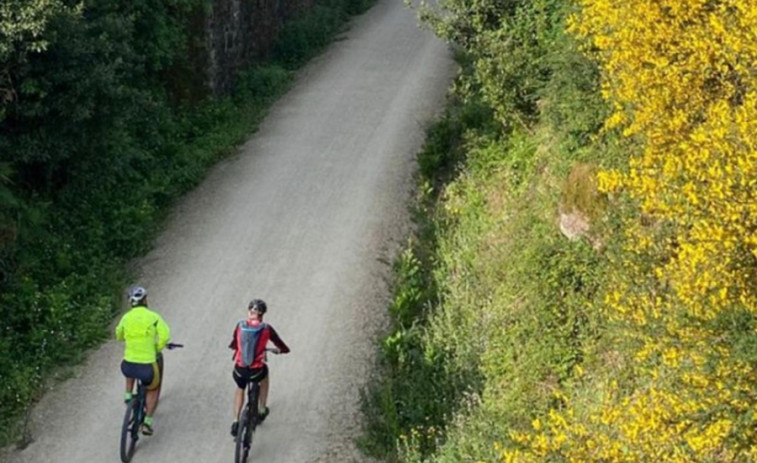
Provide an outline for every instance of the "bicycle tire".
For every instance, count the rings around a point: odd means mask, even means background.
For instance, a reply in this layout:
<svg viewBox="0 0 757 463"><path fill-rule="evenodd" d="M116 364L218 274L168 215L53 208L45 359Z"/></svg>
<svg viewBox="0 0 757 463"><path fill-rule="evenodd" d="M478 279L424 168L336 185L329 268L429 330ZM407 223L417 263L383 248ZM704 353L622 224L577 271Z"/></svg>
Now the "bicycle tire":
<svg viewBox="0 0 757 463"><path fill-rule="evenodd" d="M134 453L136 443L137 439L133 431L136 426L135 421L136 417L134 412L136 407L133 402L130 402L126 408L122 425L120 447L120 455L122 463L129 463Z"/></svg>
<svg viewBox="0 0 757 463"><path fill-rule="evenodd" d="M251 442L250 442L245 445L246 437L248 433L248 407L246 407L239 423L239 425L235 439L235 463L246 463L247 459L248 459Z"/></svg>

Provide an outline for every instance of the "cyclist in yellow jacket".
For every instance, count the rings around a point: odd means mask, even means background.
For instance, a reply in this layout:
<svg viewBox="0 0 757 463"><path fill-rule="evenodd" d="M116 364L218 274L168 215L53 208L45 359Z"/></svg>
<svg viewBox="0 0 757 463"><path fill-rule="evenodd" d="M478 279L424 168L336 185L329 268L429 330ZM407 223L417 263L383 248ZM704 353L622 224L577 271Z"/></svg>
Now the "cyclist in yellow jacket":
<svg viewBox="0 0 757 463"><path fill-rule="evenodd" d="M115 330L116 339L125 342L124 358L121 364L121 370L126 379L125 398L127 402L131 400L135 379L139 379L146 387L146 414L142 428L143 435L152 435L154 424L153 413L157 407L163 367L161 351L170 340L170 328L158 313L147 308L147 291L142 287L137 286L130 289L129 298L132 307L120 320Z"/></svg>

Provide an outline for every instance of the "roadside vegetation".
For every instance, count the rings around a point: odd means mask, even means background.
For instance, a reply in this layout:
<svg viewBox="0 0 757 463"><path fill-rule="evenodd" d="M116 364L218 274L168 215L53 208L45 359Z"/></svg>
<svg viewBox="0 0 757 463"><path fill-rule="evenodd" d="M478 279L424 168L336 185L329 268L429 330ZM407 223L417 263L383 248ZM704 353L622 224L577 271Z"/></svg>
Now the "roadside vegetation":
<svg viewBox="0 0 757 463"><path fill-rule="evenodd" d="M417 231L396 263L396 290L392 305L393 329L381 343L379 380L366 395L366 432L360 443L367 453L396 462L487 462L601 461L610 462L748 462L757 459L757 368L755 196L757 17L747 1L658 1L534 0L491 1L445 0L440 14L420 10L428 25L460 49L461 72L453 88L447 113L429 132L428 142L419 156L419 192L415 207Z"/></svg>
<svg viewBox="0 0 757 463"><path fill-rule="evenodd" d="M215 99L207 97L201 78L190 72L193 53L203 39L196 23L209 4L204 0L86 0L82 2L17 0L0 4L0 445L23 436L22 415L61 367L78 362L86 350L109 336L108 325L121 307L123 287L131 278L124 264L147 251L172 202L199 182L210 165L230 153L254 129L272 102L286 91L294 70L327 45L351 15L366 10L372 0L323 0L284 25L271 56L240 75L235 95Z"/></svg>

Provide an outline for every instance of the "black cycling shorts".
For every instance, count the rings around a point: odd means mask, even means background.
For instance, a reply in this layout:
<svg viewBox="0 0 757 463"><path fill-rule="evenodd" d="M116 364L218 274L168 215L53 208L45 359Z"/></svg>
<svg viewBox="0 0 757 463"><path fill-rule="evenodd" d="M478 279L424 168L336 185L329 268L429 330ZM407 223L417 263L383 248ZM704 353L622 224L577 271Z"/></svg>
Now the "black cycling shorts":
<svg viewBox="0 0 757 463"><path fill-rule="evenodd" d="M145 385L148 390L154 390L160 386L163 368L162 355L159 354L156 362L149 364L142 364L130 362L123 360L121 364L121 370L123 375L128 378L132 378L140 380Z"/></svg>
<svg viewBox="0 0 757 463"><path fill-rule="evenodd" d="M240 389L244 389L250 381L255 381L260 382L268 376L268 369L267 364L260 368L250 368L240 367L235 365L232 376L237 385Z"/></svg>

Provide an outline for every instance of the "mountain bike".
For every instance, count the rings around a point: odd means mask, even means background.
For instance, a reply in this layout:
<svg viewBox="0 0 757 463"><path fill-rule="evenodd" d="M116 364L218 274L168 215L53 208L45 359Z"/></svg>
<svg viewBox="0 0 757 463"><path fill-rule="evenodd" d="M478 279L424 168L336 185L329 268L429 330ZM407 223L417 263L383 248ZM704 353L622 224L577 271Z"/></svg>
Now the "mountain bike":
<svg viewBox="0 0 757 463"><path fill-rule="evenodd" d="M259 405L260 385L259 380L252 379L248 382L247 389L247 402L243 410L240 418L235 441L235 463L246 463L249 456L254 431L259 423ZM266 348L265 351L279 354L278 349L270 348Z"/></svg>
<svg viewBox="0 0 757 463"><path fill-rule="evenodd" d="M122 462L129 463L135 451L136 444L139 439L139 432L146 415L146 398L147 386L143 384L141 380L137 380L137 394L127 403L122 425L120 447L120 455ZM158 359L160 379L162 385L163 377L163 368L162 353L158 353ZM170 350L183 347L182 344L170 343L165 346Z"/></svg>

